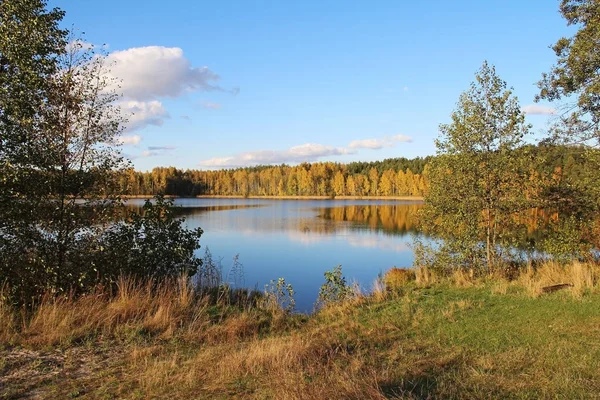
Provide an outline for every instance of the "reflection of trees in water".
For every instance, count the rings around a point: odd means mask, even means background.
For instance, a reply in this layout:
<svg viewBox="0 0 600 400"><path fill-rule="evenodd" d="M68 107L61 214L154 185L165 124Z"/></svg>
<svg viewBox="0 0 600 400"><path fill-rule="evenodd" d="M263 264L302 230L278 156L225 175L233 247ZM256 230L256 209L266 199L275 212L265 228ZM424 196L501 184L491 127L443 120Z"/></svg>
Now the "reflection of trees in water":
<svg viewBox="0 0 600 400"><path fill-rule="evenodd" d="M421 204L400 204L398 205L354 205L341 207L325 208L318 209L320 217L329 220L340 222L351 222L358 223L371 229L376 230L380 229L387 233L402 234L417 232L417 213L424 206Z"/></svg>
<svg viewBox="0 0 600 400"><path fill-rule="evenodd" d="M306 210L292 209L284 211L276 207L271 207L267 204L237 204L176 207L176 215L187 218L189 225L193 227L201 225L209 220L218 225L239 231L256 232L298 232L304 235L330 235L354 229L378 230L388 235L405 235L409 233L419 233L417 222L418 211L424 207L422 203L394 204L390 205L370 204L312 208L307 215ZM507 225L504 234L513 237L517 248L531 247L535 248L544 238L548 231L548 224L558 218L555 212L551 213L540 209L530 209L514 215ZM125 207L128 212L139 212L142 206L136 204ZM247 212L231 213L226 211L253 209ZM337 222L351 223L341 225Z"/></svg>
<svg viewBox="0 0 600 400"><path fill-rule="evenodd" d="M204 206L182 207L176 207L178 214L182 216L188 215L192 215L204 212L217 211L225 211L242 209L265 207L261 204L251 204L249 205L214 205Z"/></svg>
<svg viewBox="0 0 600 400"><path fill-rule="evenodd" d="M240 232L299 232L305 234L329 235L338 232L340 227L330 221L324 221L311 212L302 211L295 209L284 211L276 207L270 207L266 205L229 205L225 206L208 206L180 208L178 211L179 215L186 218L191 226L206 224L223 227ZM248 210L248 212L209 212L213 211L231 211L240 210L260 207L260 210Z"/></svg>
<svg viewBox="0 0 600 400"><path fill-rule="evenodd" d="M398 205L358 205L334 207L319 207L311 209L308 216L305 211L295 209L284 212L276 208L261 208L260 214L252 212L246 213L219 213L204 215L203 218L213 219L217 223L242 231L285 232L295 231L304 234L329 235L355 228L360 229L382 230L387 234L401 235L411 232L417 232L416 225L416 214L423 204L400 204ZM233 205L231 206L215 206L180 208L179 213L191 221L208 211L223 211L259 207L264 205ZM336 222L349 222L356 223L351 225L346 224L341 225Z"/></svg>
<svg viewBox="0 0 600 400"><path fill-rule="evenodd" d="M387 234L403 235L409 233L420 233L417 222L419 210L423 209L423 204L417 203L415 204L383 205L357 205L317 209L321 218L339 222L353 222L373 230L381 230ZM501 234L512 237L517 247L535 247L549 234L549 224L558 220L558 213L536 208L523 211L512 216Z"/></svg>
<svg viewBox="0 0 600 400"><path fill-rule="evenodd" d="M217 205L199 206L185 207L179 206L175 206L174 210L174 214L178 216L183 217L190 216L206 212L217 211L226 211L231 210L252 208L265 207L261 204L252 204L250 205ZM125 205L125 211L130 212L134 212L141 213L143 209L142 205L137 204Z"/></svg>

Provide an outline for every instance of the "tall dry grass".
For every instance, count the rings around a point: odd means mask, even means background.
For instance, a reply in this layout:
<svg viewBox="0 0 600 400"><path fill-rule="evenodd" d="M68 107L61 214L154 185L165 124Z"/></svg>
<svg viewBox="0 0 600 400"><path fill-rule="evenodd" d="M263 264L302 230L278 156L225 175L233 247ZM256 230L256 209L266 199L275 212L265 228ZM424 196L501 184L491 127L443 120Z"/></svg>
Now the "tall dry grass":
<svg viewBox="0 0 600 400"><path fill-rule="evenodd" d="M427 267L415 267L415 279L417 286L423 287L431 285L438 282L440 279L438 275L434 271Z"/></svg>
<svg viewBox="0 0 600 400"><path fill-rule="evenodd" d="M21 312L12 308L5 302L0 302L0 343L16 343L36 346L68 344L102 336L121 338L148 337L159 339L170 339L177 337L190 341L216 341L255 336L266 326L270 327L274 315L283 311L260 309L260 302L252 303L250 298L256 294L241 290L234 291L224 287L219 295L199 290L186 278L162 281L152 280L143 281L132 278L122 277L118 281L114 289L100 287L88 294L78 297L59 297L48 295L42 298L36 308L21 316Z"/></svg>
<svg viewBox="0 0 600 400"><path fill-rule="evenodd" d="M458 287L469 287L480 284L491 283L493 292L497 294L507 294L509 287L518 287L524 289L527 294L533 297L552 291L552 286L563 285L560 290L565 290L577 299L587 293L591 293L600 290L600 265L596 263L575 261L565 265L550 260L534 266L530 263L515 276L509 277L497 274L476 277L472 271L465 271L461 269L457 269L447 276L441 276L429 268L425 267L418 267L414 269L415 283L418 287L426 287L436 284L443 283ZM400 282L396 285L404 285L409 282ZM394 268L389 275L393 278Z"/></svg>
<svg viewBox="0 0 600 400"><path fill-rule="evenodd" d="M395 290L400 288L404 286L408 283L416 279L415 270L393 267L384 274L383 278L383 282L385 285L385 287L391 290Z"/></svg>
<svg viewBox="0 0 600 400"><path fill-rule="evenodd" d="M387 297L388 293L386 284L384 280L379 278L375 280L374 280L371 287L371 295L375 300L379 302L384 301Z"/></svg>
<svg viewBox="0 0 600 400"><path fill-rule="evenodd" d="M520 273L514 283L524 288L530 296L536 297L544 293L544 289L556 285L568 285L567 290L575 297L580 297L587 292L593 292L600 289L600 266L593 263L586 263L577 261L564 265L554 262L548 261L536 267L530 265Z"/></svg>
<svg viewBox="0 0 600 400"><path fill-rule="evenodd" d="M15 310L11 308L7 301L5 295L6 291L4 286L0 286L0 346L2 343L11 344L16 333L16 319Z"/></svg>

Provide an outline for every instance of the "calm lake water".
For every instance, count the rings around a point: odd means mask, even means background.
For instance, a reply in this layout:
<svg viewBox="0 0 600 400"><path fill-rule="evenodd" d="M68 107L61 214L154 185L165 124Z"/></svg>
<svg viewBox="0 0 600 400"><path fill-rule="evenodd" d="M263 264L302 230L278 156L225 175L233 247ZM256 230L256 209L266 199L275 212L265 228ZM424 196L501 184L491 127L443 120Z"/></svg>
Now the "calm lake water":
<svg viewBox="0 0 600 400"><path fill-rule="evenodd" d="M411 234L415 232L415 214L422 205L418 202L341 200L278 200L256 199L176 199L175 204L182 207L182 213L189 228L201 227L204 231L198 256L203 256L207 247L215 259L222 259L223 275L227 275L233 263L233 257L239 253L239 260L243 265L243 286L262 290L269 281L282 277L294 287L297 311L310 312L317 297L320 285L324 282L324 272L341 263L344 276L351 282L357 282L364 290L369 291L378 274L394 266L407 267L412 265L413 255L410 246ZM128 205L141 206L144 200L129 200Z"/></svg>

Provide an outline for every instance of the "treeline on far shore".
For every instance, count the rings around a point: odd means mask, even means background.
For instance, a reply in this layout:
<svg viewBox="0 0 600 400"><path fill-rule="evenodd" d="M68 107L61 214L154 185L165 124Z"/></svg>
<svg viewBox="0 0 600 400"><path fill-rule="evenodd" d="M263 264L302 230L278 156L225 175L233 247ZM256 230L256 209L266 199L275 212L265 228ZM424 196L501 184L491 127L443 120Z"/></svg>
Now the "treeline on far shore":
<svg viewBox="0 0 600 400"><path fill-rule="evenodd" d="M401 159L394 159L373 163L365 163L343 164L330 162L304 163L294 166L285 165L216 170L183 170L172 167L158 167L149 172L143 172L127 169L120 178L120 190L122 194L135 195L149 195L162 194L180 196L216 195L231 196L411 196L423 196L427 189L423 159L418 158L413 160Z"/></svg>
<svg viewBox="0 0 600 400"><path fill-rule="evenodd" d="M429 164L435 156L409 159L401 157L372 162L355 162L347 164L328 162L304 163L294 166L284 164L276 166L260 166L230 169L214 170L178 169L174 167L158 167L146 172L138 171L132 168L127 169L120 175L118 187L120 194L132 196L147 196L161 194L173 196L190 197L207 195L226 196L319 196L336 197L345 196L374 197L425 196L430 188L427 175ZM578 180L589 167L582 156L586 148L578 146L539 144L528 145L521 149L532 161L532 176L538 173L547 174L559 171L564 179Z"/></svg>

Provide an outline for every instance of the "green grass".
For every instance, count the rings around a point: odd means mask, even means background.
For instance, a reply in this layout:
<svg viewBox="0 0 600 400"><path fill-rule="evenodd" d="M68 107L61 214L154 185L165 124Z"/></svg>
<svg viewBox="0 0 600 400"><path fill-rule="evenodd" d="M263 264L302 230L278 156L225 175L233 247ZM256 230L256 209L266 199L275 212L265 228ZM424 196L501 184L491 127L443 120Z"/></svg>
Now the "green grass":
<svg viewBox="0 0 600 400"><path fill-rule="evenodd" d="M414 343L426 344L427 348L436 348L454 358L445 368L435 368L423 374L429 386L426 392L452 396L539 398L543 397L584 398L600 391L600 297L592 296L579 300L563 293L534 298L523 295L493 295L490 286L474 288L457 288L447 287L416 291L399 301L384 303L380 310L364 312L360 319L367 326L374 322L410 326L407 333Z"/></svg>
<svg viewBox="0 0 600 400"><path fill-rule="evenodd" d="M548 399L596 398L600 392L600 294L594 292L574 297L569 290L533 297L523 287L511 286L502 295L495 290L496 282L489 281L462 288L442 283L423 289L410 282L395 295L367 297L329 307L310 317L284 317L274 324L265 313L241 311L212 322L214 310L207 306L206 334L186 335L176 330L168 334L138 330L135 320L128 321L127 336L99 328L79 342L57 342L53 335L51 345L17 332L0 353L0 398L79 398L83 399L208 398L297 399L328 398L469 398Z"/></svg>

